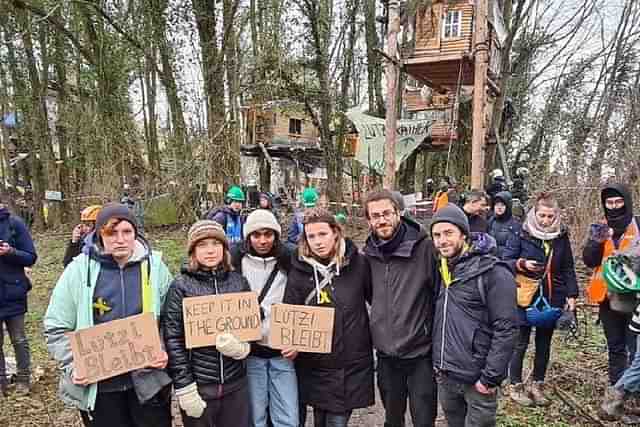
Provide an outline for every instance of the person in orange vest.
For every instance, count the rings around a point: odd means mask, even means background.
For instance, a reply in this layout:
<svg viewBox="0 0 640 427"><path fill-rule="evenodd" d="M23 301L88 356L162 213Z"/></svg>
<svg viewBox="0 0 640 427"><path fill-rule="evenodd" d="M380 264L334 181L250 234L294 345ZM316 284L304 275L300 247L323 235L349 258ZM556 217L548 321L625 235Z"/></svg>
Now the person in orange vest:
<svg viewBox="0 0 640 427"><path fill-rule="evenodd" d="M607 293L607 286L602 275L602 268L606 259L617 251L623 250L631 246L639 237L638 218L633 216L633 205L631 193L625 185L619 184L611 184L603 188L601 192L601 202L604 210L605 218L600 222L591 224L589 237L583 250L583 260L586 266L594 269L593 275L587 289L587 298L590 302L599 304L599 318L603 327L608 349L608 370L610 386L613 386L620 378L633 359L635 351L635 339L628 327L632 317L632 312L617 311L611 303Z"/></svg>
<svg viewBox="0 0 640 427"><path fill-rule="evenodd" d="M448 194L449 184L445 181L441 181L440 188L433 200L433 213L436 213L440 209L447 205L449 203Z"/></svg>

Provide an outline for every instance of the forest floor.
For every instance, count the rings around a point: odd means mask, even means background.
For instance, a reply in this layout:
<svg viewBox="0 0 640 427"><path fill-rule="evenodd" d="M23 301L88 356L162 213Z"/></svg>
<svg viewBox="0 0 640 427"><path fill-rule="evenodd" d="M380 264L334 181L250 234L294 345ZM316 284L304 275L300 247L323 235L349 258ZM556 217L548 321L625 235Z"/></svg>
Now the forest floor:
<svg viewBox="0 0 640 427"><path fill-rule="evenodd" d="M549 395L553 404L546 408L525 408L517 407L505 397L501 398L498 416L498 426L575 426L602 425L613 426L618 424L600 422L597 418L597 407L606 387L607 377L607 357L605 341L600 326L596 324L597 313L591 307L580 305L578 314L579 326L577 336L571 336L559 331L554 338L552 360L548 374ZM0 427L73 427L81 425L77 411L66 409L57 397L57 365L49 359L42 331L42 320L53 288L62 270L61 262L68 236L62 234L54 235L35 235L39 257L38 262L33 270L33 289L30 294L27 327L31 345L34 376L32 393L28 396L19 398L13 395L0 402ZM162 251L165 261L173 272L177 271L184 252L186 232L182 229L152 231L149 239L154 249ZM378 398L376 406L354 412L350 426L383 426L384 415ZM357 243L362 243L366 234L366 228L361 224L356 227L350 227L349 233ZM588 277L585 270L577 265L582 287ZM14 355L7 336L4 348L9 357ZM438 425L445 426L444 422L440 421Z"/></svg>

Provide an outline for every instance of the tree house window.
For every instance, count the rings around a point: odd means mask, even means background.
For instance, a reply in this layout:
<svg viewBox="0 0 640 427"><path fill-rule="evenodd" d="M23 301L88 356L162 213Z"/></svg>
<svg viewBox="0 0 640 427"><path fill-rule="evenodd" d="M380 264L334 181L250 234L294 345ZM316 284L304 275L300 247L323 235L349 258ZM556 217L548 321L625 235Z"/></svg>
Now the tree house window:
<svg viewBox="0 0 640 427"><path fill-rule="evenodd" d="M303 120L299 119L290 118L289 121L289 134L300 135L302 135L302 121Z"/></svg>
<svg viewBox="0 0 640 427"><path fill-rule="evenodd" d="M462 36L462 11L458 10L452 10L447 12L443 28L443 38L457 38Z"/></svg>

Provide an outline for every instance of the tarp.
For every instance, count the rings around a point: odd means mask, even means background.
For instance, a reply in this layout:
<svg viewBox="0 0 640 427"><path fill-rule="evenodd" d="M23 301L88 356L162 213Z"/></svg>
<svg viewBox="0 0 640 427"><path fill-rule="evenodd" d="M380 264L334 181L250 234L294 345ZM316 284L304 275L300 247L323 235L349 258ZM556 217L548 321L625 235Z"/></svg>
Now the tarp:
<svg viewBox="0 0 640 427"><path fill-rule="evenodd" d="M346 113L347 118L353 123L358 131L359 139L354 159L366 167L384 175L385 163L384 155L385 139L385 119L374 117L363 113L356 109L351 109ZM396 155L396 172L402 163L420 144L426 137L430 136L433 119L423 119L421 120L398 120L397 126Z"/></svg>
<svg viewBox="0 0 640 427"><path fill-rule="evenodd" d="M17 116L15 112L8 112L10 113L5 113L0 122L0 124L1 124L8 128L15 128L17 124Z"/></svg>

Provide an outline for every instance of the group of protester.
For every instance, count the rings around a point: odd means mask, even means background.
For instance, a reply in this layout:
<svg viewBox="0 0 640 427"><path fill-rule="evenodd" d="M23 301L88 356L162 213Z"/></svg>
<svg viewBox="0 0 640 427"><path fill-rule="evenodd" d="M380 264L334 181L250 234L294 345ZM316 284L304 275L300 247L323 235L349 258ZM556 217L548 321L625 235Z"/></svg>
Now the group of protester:
<svg viewBox="0 0 640 427"><path fill-rule="evenodd" d="M297 212L286 237L267 196L246 219L239 214L245 196L238 187L228 190L227 206L190 226L183 265L175 278L139 230L137 219L126 205L114 203L86 208L73 232L64 261L66 267L55 287L43 322L50 355L60 364L60 399L79 410L85 426L171 426L170 395L173 387L185 426L303 426L310 405L316 426L347 427L353 410L374 404L374 374L384 408L386 427L403 427L407 403L415 426L434 426L438 399L449 426L495 426L498 390L508 375L510 382L509 396L520 405L549 405L544 386L553 335L559 316L574 311L578 289L570 243L557 201L550 194L539 195L522 225L511 216L511 194L499 191L492 199L482 192L470 192L462 209L450 202L435 212L428 230L405 216L397 196L385 190L370 193L363 204L370 232L361 250L349 239L337 217L317 205L317 192L307 189L303 195L304 208ZM583 254L585 263L596 270L589 291L590 298L600 295L600 315L609 349L609 386L601 410L603 418L632 420L624 405L626 398L640 388L640 356L633 358L636 342L626 329L640 330L640 314L621 313L606 289L601 268L609 256L635 243L639 235L630 193L623 185L606 186L600 195L606 219L592 229ZM91 384L75 370L68 333L141 313L153 313L157 319L164 352L150 366ZM35 248L24 225L0 205L0 320L7 325L18 358L17 388L28 394L30 373L29 348L24 329L26 297L30 284L24 269L36 262ZM183 298L254 290L260 297L262 339L245 343L230 333L219 334L214 345L190 349L186 346ZM272 305L280 302L333 308L335 312L331 353L321 354L272 349L269 332ZM521 367L534 329L535 341L533 380L525 384ZM0 326L0 385L7 390Z"/></svg>

